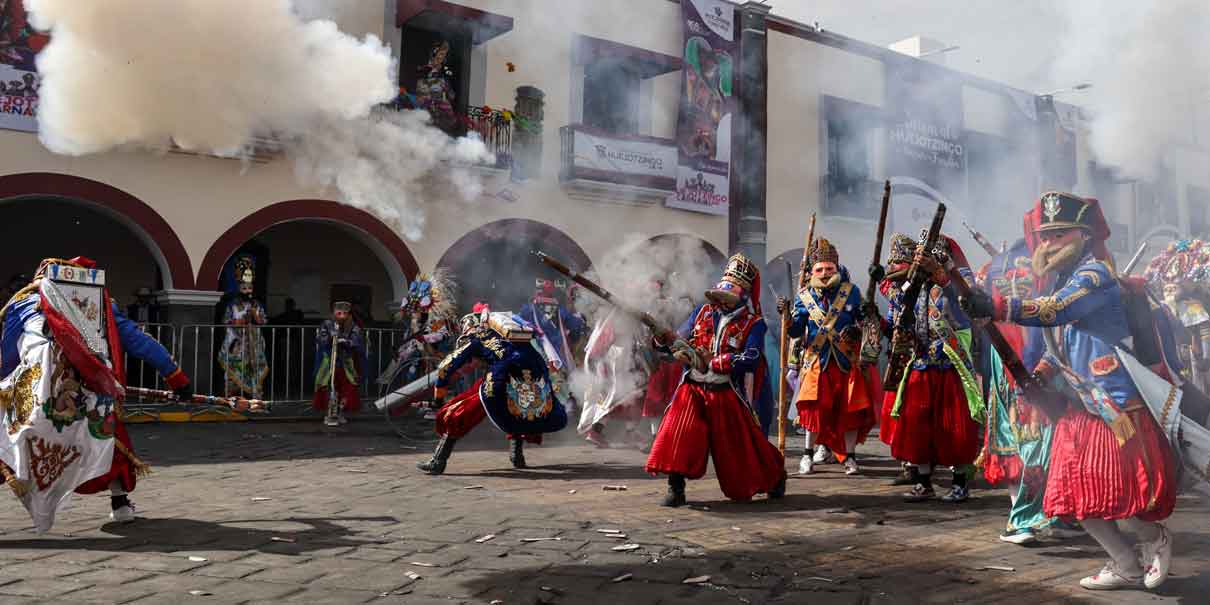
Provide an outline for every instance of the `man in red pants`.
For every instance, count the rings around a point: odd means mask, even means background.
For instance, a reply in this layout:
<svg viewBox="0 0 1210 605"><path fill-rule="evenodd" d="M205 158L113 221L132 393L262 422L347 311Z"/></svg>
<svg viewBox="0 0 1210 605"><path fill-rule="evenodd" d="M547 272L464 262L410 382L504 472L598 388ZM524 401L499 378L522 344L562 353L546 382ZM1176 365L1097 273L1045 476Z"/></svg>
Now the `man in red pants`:
<svg viewBox="0 0 1210 605"><path fill-rule="evenodd" d="M325 426L337 426L347 423L344 413L356 413L360 407L359 387L365 355L365 343L362 331L352 317L352 305L347 302L334 302L333 307L333 318L324 322L318 332L316 339L315 384L316 388L313 400L313 408L319 411L325 411Z"/></svg>
<svg viewBox="0 0 1210 605"><path fill-rule="evenodd" d="M527 468L523 452L523 442L541 444L543 434L562 430L567 424L566 412L554 393L547 362L530 342L535 331L532 326L515 314L501 312L491 313L485 304L475 305L475 311L461 319L461 334L452 353L440 363L435 388L435 398L439 402L443 401L449 384L460 368L477 359L487 364L487 375L468 390L442 406L437 414L436 429L441 438L431 459L417 465L420 470L431 475L442 475L456 442L486 418L507 434L511 443L510 460L515 468Z"/></svg>
<svg viewBox="0 0 1210 605"><path fill-rule="evenodd" d="M674 507L685 505L685 478L698 479L705 474L708 456L712 455L716 474L723 493L732 500L746 501L761 491L776 499L785 495L784 456L763 434L752 402L759 395L766 371L762 352L766 326L759 309L760 276L755 263L739 253L729 260L721 281L705 293L708 300L681 329L677 340L660 344L688 366L662 421L645 469L650 473L668 474L669 489L662 505Z"/></svg>

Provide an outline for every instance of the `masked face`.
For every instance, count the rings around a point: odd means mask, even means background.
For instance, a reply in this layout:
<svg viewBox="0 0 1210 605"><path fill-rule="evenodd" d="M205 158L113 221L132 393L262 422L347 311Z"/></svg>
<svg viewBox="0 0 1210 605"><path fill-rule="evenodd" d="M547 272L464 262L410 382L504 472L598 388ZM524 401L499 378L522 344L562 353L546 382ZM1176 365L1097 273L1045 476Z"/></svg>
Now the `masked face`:
<svg viewBox="0 0 1210 605"><path fill-rule="evenodd" d="M350 316L350 312L345 310L336 310L333 315L336 322L341 324L345 323L349 320Z"/></svg>
<svg viewBox="0 0 1210 605"><path fill-rule="evenodd" d="M813 265L811 276L811 287L818 289L825 289L833 287L839 282L840 278L837 265L831 262L820 262Z"/></svg>
<svg viewBox="0 0 1210 605"><path fill-rule="evenodd" d="M1041 242L1034 251L1032 265L1034 273L1039 277L1068 270L1081 259L1085 250L1085 244L1088 238L1087 234L1083 229L1075 228L1046 230L1039 234Z"/></svg>
<svg viewBox="0 0 1210 605"><path fill-rule="evenodd" d="M253 295L253 288L252 284L244 283L239 286L239 292L241 296L246 299L251 299Z"/></svg>
<svg viewBox="0 0 1210 605"><path fill-rule="evenodd" d="M1182 287L1178 284L1173 283L1164 285L1163 289L1163 293L1165 301L1170 304L1175 304L1179 299L1182 293Z"/></svg>

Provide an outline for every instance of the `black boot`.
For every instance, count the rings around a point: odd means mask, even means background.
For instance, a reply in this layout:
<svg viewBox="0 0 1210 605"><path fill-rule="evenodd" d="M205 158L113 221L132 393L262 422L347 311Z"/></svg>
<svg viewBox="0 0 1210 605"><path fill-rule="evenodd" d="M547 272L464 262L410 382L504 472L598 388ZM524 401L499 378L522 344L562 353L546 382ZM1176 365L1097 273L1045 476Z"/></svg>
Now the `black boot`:
<svg viewBox="0 0 1210 605"><path fill-rule="evenodd" d="M785 473L783 473L782 477L776 485L768 493L769 499L779 499L784 497L785 495L787 480Z"/></svg>
<svg viewBox="0 0 1210 605"><path fill-rule="evenodd" d="M668 492L660 505L667 507L680 507L687 503L685 492L686 479L683 475L677 474L670 474L668 478Z"/></svg>
<svg viewBox="0 0 1210 605"><path fill-rule="evenodd" d="M525 469L527 466L523 451L524 440L520 438L511 440L511 447L509 459L515 469Z"/></svg>
<svg viewBox="0 0 1210 605"><path fill-rule="evenodd" d="M443 474L448 460L451 454L457 439L447 436L443 436L437 445L436 449L432 458L425 462L417 463L417 468L426 473L432 475L438 475Z"/></svg>

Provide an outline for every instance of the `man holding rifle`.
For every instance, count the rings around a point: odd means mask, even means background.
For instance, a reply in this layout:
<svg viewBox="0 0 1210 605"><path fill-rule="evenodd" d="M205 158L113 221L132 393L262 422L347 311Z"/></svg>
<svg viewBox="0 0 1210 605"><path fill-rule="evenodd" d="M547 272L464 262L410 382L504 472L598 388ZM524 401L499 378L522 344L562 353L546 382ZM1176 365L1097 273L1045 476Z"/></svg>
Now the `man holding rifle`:
<svg viewBox="0 0 1210 605"><path fill-rule="evenodd" d="M954 466L952 489L941 500L958 504L969 498L964 468L976 460L980 446L983 403L978 383L974 377L970 350L971 334L969 322L957 305L946 264L952 263L973 282L963 254L954 241L939 234L940 220L936 219L928 237L919 245L909 237L898 233L892 237L886 277L879 288L890 302L887 318L892 329L892 357L887 379L881 433L896 459L907 461L913 488L903 496L906 502L923 502L936 497L931 474L935 466ZM908 293L919 294L913 304Z"/></svg>
<svg viewBox="0 0 1210 605"><path fill-rule="evenodd" d="M1097 201L1054 191L1041 196L1025 222L1035 227L1026 236L1031 245L1033 272L1041 279L1040 296L1024 297L972 293L963 303L973 316L1042 328L1046 351L1034 371L1034 379L1062 386L1069 395L1057 406L1047 406L1047 413L1057 420L1043 506L1045 515L1078 520L1112 558L1100 572L1081 580L1081 586L1091 590L1158 586L1166 579L1171 556L1171 535L1160 522L1172 513L1176 498L1176 461L1171 446L1147 406L1117 349L1133 342L1122 289L1105 246L1110 231ZM1141 539L1142 559L1120 530L1118 520Z"/></svg>
<svg viewBox="0 0 1210 605"><path fill-rule="evenodd" d="M786 477L783 454L768 440L762 430L753 404L766 378L763 351L766 326L760 310L760 274L754 262L739 253L729 260L720 282L705 293L709 301L680 329L677 339L665 333L656 343L686 364L688 368L674 394L657 435L646 466L648 473L668 474L668 492L662 505L676 507L686 504L685 479L698 479L705 474L708 456L712 456L717 477L724 494L732 500L746 501L762 491L774 499L784 496Z"/></svg>

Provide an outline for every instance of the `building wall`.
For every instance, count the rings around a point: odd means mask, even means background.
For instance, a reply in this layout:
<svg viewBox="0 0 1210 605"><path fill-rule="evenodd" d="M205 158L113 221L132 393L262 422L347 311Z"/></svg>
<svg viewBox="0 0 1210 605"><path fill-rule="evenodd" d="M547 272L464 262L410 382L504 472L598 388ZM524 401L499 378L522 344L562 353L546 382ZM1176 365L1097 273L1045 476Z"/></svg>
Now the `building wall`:
<svg viewBox="0 0 1210 605"><path fill-rule="evenodd" d="M884 105L885 84L884 65L878 60L802 39L779 31L769 31L768 36L769 76L768 88L769 118L767 176L768 257L773 258L789 250L803 248L810 212L817 212L816 232L836 243L843 263L852 266L865 266L872 249L872 235L876 227L873 221L823 215L821 200L821 179L826 171L826 136L822 113L822 96L833 96L876 107ZM876 156L871 163L880 167L880 160Z"/></svg>

